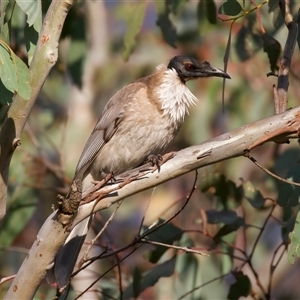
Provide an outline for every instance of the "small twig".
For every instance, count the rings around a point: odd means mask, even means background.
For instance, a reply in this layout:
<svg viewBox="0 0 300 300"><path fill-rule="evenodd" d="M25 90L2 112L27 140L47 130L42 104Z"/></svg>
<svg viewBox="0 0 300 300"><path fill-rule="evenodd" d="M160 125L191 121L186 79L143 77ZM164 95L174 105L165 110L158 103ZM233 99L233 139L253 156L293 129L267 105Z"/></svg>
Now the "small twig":
<svg viewBox="0 0 300 300"><path fill-rule="evenodd" d="M283 178L277 175L265 168L257 162L257 161L254 157L250 156L250 154L248 151L246 154L245 152L245 157L249 158L255 165L268 174L273 177L280 181L284 182L285 183L300 187L300 183L294 182L290 180L286 179Z"/></svg>
<svg viewBox="0 0 300 300"><path fill-rule="evenodd" d="M78 265L79 265L79 269L87 260L87 256L91 249L95 243L106 229L112 221L116 213L123 202L124 201L119 201L121 202L118 202L116 207L114 211L113 212L110 217L99 232L98 233L91 241Z"/></svg>
<svg viewBox="0 0 300 300"><path fill-rule="evenodd" d="M187 247L183 247L170 244L160 243L162 242L157 242L146 239L141 239L141 242L144 243L161 246L174 249L183 251L187 253L189 253L200 254L198 255L209 257L209 254L196 250Z"/></svg>
<svg viewBox="0 0 300 300"><path fill-rule="evenodd" d="M192 195L196 188L196 184L198 177L198 173L196 169L195 172L195 177L191 192L189 194L186 198L186 200L185 202L179 210L168 219L158 225L153 227L154 228L149 229L136 239L139 240L140 240L144 238L150 234L156 231L163 226L170 222L177 216L181 213L188 203Z"/></svg>
<svg viewBox="0 0 300 300"><path fill-rule="evenodd" d="M268 294L269 298L270 298L272 286L272 281L275 270L277 267L283 256L283 255L287 249L288 245L284 244L286 243L281 243L276 249L273 254L273 255L270 266L269 277ZM282 247L283 246L285 247L279 256L276 262L274 264L275 258L278 252Z"/></svg>
<svg viewBox="0 0 300 300"><path fill-rule="evenodd" d="M1 285L6 282L10 281L15 278L16 275L13 275L9 276L1 278L0 282L0 286Z"/></svg>
<svg viewBox="0 0 300 300"><path fill-rule="evenodd" d="M280 113L280 109L279 105L280 101L279 101L277 89L275 83L273 86L274 105L274 110L275 114L279 114Z"/></svg>
<svg viewBox="0 0 300 300"><path fill-rule="evenodd" d="M194 288L188 292L182 295L177 299L179 300L183 299L187 299L186 297L197 290L209 284L222 279L228 276L229 275L231 274L229 273L222 275L218 277L208 281L199 286Z"/></svg>
<svg viewBox="0 0 300 300"><path fill-rule="evenodd" d="M144 223L146 212L148 211L153 195L156 189L156 187L154 187L152 191L151 196L147 202L146 206L142 219L140 223L140 227L139 228L138 233L140 236L141 230L142 232L142 227Z"/></svg>
<svg viewBox="0 0 300 300"><path fill-rule="evenodd" d="M261 230L260 230L258 235L254 242L251 252L249 256L249 261L251 261L253 256L259 240L261 237L267 224L273 213L275 208L276 208L276 204L274 204L271 209L262 226Z"/></svg>
<svg viewBox="0 0 300 300"><path fill-rule="evenodd" d="M128 257L133 254L136 250L142 246L144 244L137 244L134 249L127 254L118 261L119 262L113 265L106 271L102 274L83 291L73 300L81 299L79 298L85 293L94 285L102 278L113 269L115 268L117 264L121 263L123 261Z"/></svg>

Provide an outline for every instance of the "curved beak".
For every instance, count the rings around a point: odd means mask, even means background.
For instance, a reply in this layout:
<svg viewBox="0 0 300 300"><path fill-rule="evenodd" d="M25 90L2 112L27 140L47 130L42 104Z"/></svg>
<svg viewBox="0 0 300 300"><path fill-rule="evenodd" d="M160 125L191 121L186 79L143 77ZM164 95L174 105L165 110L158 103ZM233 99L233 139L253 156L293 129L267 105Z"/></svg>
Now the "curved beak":
<svg viewBox="0 0 300 300"><path fill-rule="evenodd" d="M203 62L205 63L201 63L197 69L195 71L195 76L202 77L221 77L229 79L231 79L231 78L227 73L220 69L216 67L212 66L207 62Z"/></svg>

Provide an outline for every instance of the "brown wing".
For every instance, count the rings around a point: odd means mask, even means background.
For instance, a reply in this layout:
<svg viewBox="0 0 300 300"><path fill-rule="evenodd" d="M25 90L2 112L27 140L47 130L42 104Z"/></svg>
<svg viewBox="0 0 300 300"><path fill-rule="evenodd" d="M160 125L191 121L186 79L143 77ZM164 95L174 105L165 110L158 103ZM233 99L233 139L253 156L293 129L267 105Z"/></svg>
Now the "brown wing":
<svg viewBox="0 0 300 300"><path fill-rule="evenodd" d="M141 82L135 82L124 87L111 98L105 107L103 112L88 140L84 148L80 158L77 165L74 178L80 178L92 163L103 146L109 141L116 131L119 125L124 118L124 112L127 106L135 96L141 89L146 89L146 85Z"/></svg>

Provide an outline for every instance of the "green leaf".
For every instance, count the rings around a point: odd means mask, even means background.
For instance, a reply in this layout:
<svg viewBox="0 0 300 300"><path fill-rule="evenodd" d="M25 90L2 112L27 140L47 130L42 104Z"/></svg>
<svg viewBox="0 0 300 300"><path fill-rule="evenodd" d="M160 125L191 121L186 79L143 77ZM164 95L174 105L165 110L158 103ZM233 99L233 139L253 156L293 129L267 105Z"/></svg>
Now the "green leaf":
<svg viewBox="0 0 300 300"><path fill-rule="evenodd" d="M82 83L82 75L87 52L87 45L85 40L83 39L75 39L73 38L70 43L67 60L67 63L69 71L74 82L78 87L81 87Z"/></svg>
<svg viewBox="0 0 300 300"><path fill-rule="evenodd" d="M290 236L290 234L293 230L295 226L296 216L292 213L292 209L288 207L284 208L283 211L282 223L283 223L281 230L282 236L282 241L287 245L289 245L291 242L289 234Z"/></svg>
<svg viewBox="0 0 300 300"><path fill-rule="evenodd" d="M0 80L0 103L3 105L7 105L11 103L12 101L12 100L14 93L13 93L6 88L2 82L1 78Z"/></svg>
<svg viewBox="0 0 300 300"><path fill-rule="evenodd" d="M39 35L38 35L37 31L34 30L33 27L29 27L28 24L25 26L25 30L24 32L25 36L25 40L28 57L28 65L30 65L35 51Z"/></svg>
<svg viewBox="0 0 300 300"><path fill-rule="evenodd" d="M181 236L182 236L183 232L182 230L171 223L168 223L163 226L156 231L150 234L147 238L151 241L153 241L171 245L176 241L180 240ZM150 251L148 255L147 256L150 262L155 263L159 262L158 261L161 257L168 249L168 247L161 246L157 245L154 250ZM157 226L163 223L165 221L159 218L159 222L155 225Z"/></svg>
<svg viewBox="0 0 300 300"><path fill-rule="evenodd" d="M296 206L299 202L300 194L300 187L298 187L294 185L286 183L283 183L279 191L278 199L278 203L281 207L285 207L288 206L292 207ZM295 182L300 183L300 165L295 165L297 166L293 166L288 172L287 175L287 179Z"/></svg>
<svg viewBox="0 0 300 300"><path fill-rule="evenodd" d="M296 258L300 257L300 211L298 211L294 227L294 230L289 234L290 240L291 238L291 243L290 247L288 251L288 259L291 264L294 264L296 259Z"/></svg>
<svg viewBox="0 0 300 300"><path fill-rule="evenodd" d="M137 298L139 295L141 291L141 287L142 275L140 271L137 267L135 267L133 275L133 284L132 282L134 298Z"/></svg>
<svg viewBox="0 0 300 300"><path fill-rule="evenodd" d="M9 5L9 0L1 0L0 3L0 35L2 39L3 37L3 26L6 22L6 17L5 19L6 14L6 10L8 3Z"/></svg>
<svg viewBox="0 0 300 300"><path fill-rule="evenodd" d="M170 11L170 9L165 5L164 1L155 1L157 13L158 17L157 24L161 29L164 38L167 43L174 48L176 48L176 43L178 39L175 26L173 24L169 17Z"/></svg>
<svg viewBox="0 0 300 300"><path fill-rule="evenodd" d="M30 98L31 92L31 88L29 84L30 79L30 75L29 70L25 63L18 57L14 54L14 59L16 68L15 69L15 73L17 81L17 87L16 91L24 100L28 100Z"/></svg>
<svg viewBox="0 0 300 300"><path fill-rule="evenodd" d="M216 174L211 174L207 176L206 177L201 183L201 191L204 192L208 191L210 189L215 195L215 196L219 197L221 201L225 208L228 208L229 206L234 207L238 205L241 201L243 197L243 191L241 186L236 186L236 185L233 181L229 180L227 180L225 176L222 174L214 173ZM234 200L232 201L229 200Z"/></svg>
<svg viewBox="0 0 300 300"><path fill-rule="evenodd" d="M217 233L213 238L216 243L220 238L238 230L241 226L247 226L245 223L243 218L239 217L238 216L234 222L229 224L225 224Z"/></svg>
<svg viewBox="0 0 300 300"><path fill-rule="evenodd" d="M216 24L217 22L217 15L216 8L215 4L213 0L200 0L197 7L197 12L198 20L201 22L204 17L212 24Z"/></svg>
<svg viewBox="0 0 300 300"><path fill-rule="evenodd" d="M244 61L252 57L257 51L261 49L263 43L261 35L257 34L256 32L257 32L255 28L256 24L254 19L253 16L248 16L247 21L243 25L239 31L236 36L235 49L238 56L241 61Z"/></svg>
<svg viewBox="0 0 300 300"><path fill-rule="evenodd" d="M16 200L16 202L9 206L7 214L8 217L4 218L4 222L1 224L0 237L0 244L2 247L9 246L15 240L18 235L24 228L28 221L32 216L36 208L36 201L31 201L33 195L29 192L23 192L24 199L21 197ZM22 200L26 199L30 199L25 203L20 200L22 198Z"/></svg>
<svg viewBox="0 0 300 300"><path fill-rule="evenodd" d="M143 276L140 287L140 293L146 289L147 288L155 285L160 278L165 277L170 277L174 272L175 264L176 260L177 259L173 258L163 263L156 266ZM137 297L134 294L133 288L133 284L131 283L124 292L123 295L123 299L129 299L133 297Z"/></svg>
<svg viewBox="0 0 300 300"><path fill-rule="evenodd" d="M228 294L227 299L232 300L238 300L242 297L247 297L251 292L251 283L247 275L244 275L242 271L240 271L233 274L236 280L236 282L230 286L230 289Z"/></svg>
<svg viewBox="0 0 300 300"><path fill-rule="evenodd" d="M31 88L29 84L30 76L29 70L25 64L20 58L16 56L8 46L3 43L0 43L0 78L3 84L9 91L13 92L17 92L23 99L28 100L30 97L31 92Z"/></svg>
<svg viewBox="0 0 300 300"><path fill-rule="evenodd" d="M136 37L140 31L143 23L146 10L147 2L145 1L141 1L135 3L131 6L132 8L130 13L126 21L127 28L124 40L125 49L123 53L123 58L126 62L127 61L131 53L132 53L136 43Z"/></svg>
<svg viewBox="0 0 300 300"><path fill-rule="evenodd" d="M35 30L39 33L41 29L42 23L42 11L41 0L25 0L27 1L21 0L15 0L18 5L27 16L27 22L29 26L33 26Z"/></svg>
<svg viewBox="0 0 300 300"><path fill-rule="evenodd" d="M243 11L243 10L240 4L235 0L227 0L226 2L221 5L218 12L221 14L224 14L230 16L235 16L239 14L239 13Z"/></svg>
<svg viewBox="0 0 300 300"><path fill-rule="evenodd" d="M196 289L198 283L202 281L201 274L199 270L200 266L200 263L195 254L189 253L190 254L185 254L177 256L175 274L179 275L181 285L178 289L179 294L183 295L190 291L195 290L190 295L189 299L201 299L201 295L203 295L203 291L200 289Z"/></svg>
<svg viewBox="0 0 300 300"><path fill-rule="evenodd" d="M274 72L278 70L279 68L277 64L279 58L281 54L281 46L279 42L271 36L266 33L264 33L262 37L263 39L263 46L264 52L266 52L268 56L270 64L271 71Z"/></svg>
<svg viewBox="0 0 300 300"><path fill-rule="evenodd" d="M10 35L8 23L7 23L3 24L3 25L1 29L1 32L0 37L5 43L9 43L9 39L10 41L9 37Z"/></svg>
<svg viewBox="0 0 300 300"><path fill-rule="evenodd" d="M252 183L251 182L247 182L243 184L244 191L244 195L245 197L254 208L259 209L263 207L264 207L265 202L265 198L262 195L260 191L256 190Z"/></svg>
<svg viewBox="0 0 300 300"><path fill-rule="evenodd" d="M187 0L166 0L166 2L167 6L171 9L169 10L176 15L179 11L181 11L187 2Z"/></svg>
<svg viewBox="0 0 300 300"><path fill-rule="evenodd" d="M207 219L208 223L213 224L220 224L218 223L230 224L234 223L237 219L238 217L236 212L231 210L226 210L218 211L214 209L210 210L208 210L206 211Z"/></svg>

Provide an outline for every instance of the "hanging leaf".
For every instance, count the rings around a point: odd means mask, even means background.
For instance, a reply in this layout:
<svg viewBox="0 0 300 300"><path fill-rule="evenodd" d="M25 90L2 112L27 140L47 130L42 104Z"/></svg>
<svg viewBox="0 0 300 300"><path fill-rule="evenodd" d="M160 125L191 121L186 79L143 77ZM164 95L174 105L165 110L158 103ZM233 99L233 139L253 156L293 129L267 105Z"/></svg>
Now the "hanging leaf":
<svg viewBox="0 0 300 300"><path fill-rule="evenodd" d="M247 225L245 223L243 218L239 217L237 217L235 221L232 223L227 224L222 227L213 238L215 242L219 242L217 241L222 237L227 235L238 230L241 226L243 226L247 227Z"/></svg>
<svg viewBox="0 0 300 300"><path fill-rule="evenodd" d="M205 211L207 216L207 222L211 224L220 224L218 223L230 224L234 223L237 219L238 217L236 212L232 210L226 210L218 211L214 209L209 210Z"/></svg>
<svg viewBox="0 0 300 300"><path fill-rule="evenodd" d="M166 6L164 1L155 1L157 12L158 17L157 24L161 29L164 38L167 43L174 48L176 48L176 43L178 39L175 26L173 24L169 17L170 11L170 9Z"/></svg>
<svg viewBox="0 0 300 300"><path fill-rule="evenodd" d="M4 86L4 83L3 85L1 78L0 81L0 103L3 105L7 105L11 103L12 101L12 100L14 93L13 93Z"/></svg>
<svg viewBox="0 0 300 300"><path fill-rule="evenodd" d="M147 238L151 241L153 241L171 245L176 241L180 240L181 236L182 236L183 232L182 230L171 223L168 223L163 226L149 235ZM168 249L168 247L161 246L157 245L154 250L150 251L149 255L147 255L148 258L151 263L157 263L158 261L161 257ZM155 225L157 226L164 222L164 220L160 219L158 223Z"/></svg>
<svg viewBox="0 0 300 300"><path fill-rule="evenodd" d="M205 178L201 182L201 192L205 192L209 189L211 189L215 196L219 197L221 201L225 208L227 208L231 206L230 208L237 206L239 204L243 197L243 191L241 186L237 186L233 181L229 180L227 180L225 176L222 174L214 173L216 174L211 174Z"/></svg>
<svg viewBox="0 0 300 300"><path fill-rule="evenodd" d="M165 277L170 277L174 272L175 264L176 260L177 259L173 258L163 263L158 265L153 268L147 273L142 277L141 283L139 287L139 294L147 288L153 286L157 283L160 278ZM138 295L135 295L134 292L133 287L133 283L131 283L126 289L123 294L123 299L130 299L134 297L136 299Z"/></svg>
<svg viewBox="0 0 300 300"><path fill-rule="evenodd" d="M239 14L239 13L243 11L243 10L240 4L235 0L227 0L226 2L221 5L218 12L220 13L218 14L224 14L230 16L235 16Z"/></svg>
<svg viewBox="0 0 300 300"><path fill-rule="evenodd" d="M8 206L8 210L9 218L4 218L4 219L1 225L0 236L0 243L2 247L6 247L10 245L16 239L18 235L25 227L27 223L32 216L36 209L37 204L33 196L30 191L24 191L24 198L19 197L14 203ZM26 200L22 202L25 198Z"/></svg>
<svg viewBox="0 0 300 300"><path fill-rule="evenodd" d="M4 45L1 42L0 47L0 77L5 87L12 92L13 92L18 89L17 88L17 80L15 74L15 67L12 61L12 51Z"/></svg>
<svg viewBox="0 0 300 300"><path fill-rule="evenodd" d="M24 32L25 36L25 40L28 57L28 65L32 64L31 63L38 39L39 35L38 34L34 29L33 27L29 27L28 24L25 26L25 30Z"/></svg>
<svg viewBox="0 0 300 300"><path fill-rule="evenodd" d="M260 191L256 190L252 183L251 182L247 182L243 184L244 191L244 195L245 197L254 208L259 209L263 207L264 207L265 202L265 198L262 195Z"/></svg>
<svg viewBox="0 0 300 300"><path fill-rule="evenodd" d="M132 285L133 289L133 293L135 300L138 297L141 291L141 287L142 275L140 271L137 267L135 267L133 275L133 280Z"/></svg>
<svg viewBox="0 0 300 300"><path fill-rule="evenodd" d="M9 5L9 0L3 0L1 1L0 2L0 39L7 43L9 43L9 31L8 24L6 21L6 17L5 19L6 14L6 10L8 3Z"/></svg>
<svg viewBox="0 0 300 300"><path fill-rule="evenodd" d="M217 22L217 15L216 8L215 4L213 0L200 0L197 7L197 16L200 23L204 17L205 18L212 24L216 24Z"/></svg>
<svg viewBox="0 0 300 300"><path fill-rule="evenodd" d="M255 26L255 19L251 16L247 17L247 22L245 22L239 31L236 36L235 48L238 56L241 61L244 61L252 57L257 51L261 49L263 43L262 38L259 34L256 33Z"/></svg>
<svg viewBox="0 0 300 300"><path fill-rule="evenodd" d="M236 282L230 286L230 289L228 294L227 299L232 300L238 300L242 297L247 297L251 292L251 283L249 278L246 274L245 276L242 271L240 271L233 274L236 280Z"/></svg>
<svg viewBox="0 0 300 300"><path fill-rule="evenodd" d="M134 3L131 8L131 12L128 16L127 21L126 19L127 28L124 40L125 49L123 53L123 58L126 62L127 61L135 46L136 42L136 37L140 31L143 23L146 10L147 1L141 1L140 2Z"/></svg>
<svg viewBox="0 0 300 300"><path fill-rule="evenodd" d="M300 211L298 211L297 217L295 223L294 230L289 234L290 240L291 238L291 243L290 247L288 251L288 259L291 264L294 264L295 260L300 257Z"/></svg>
<svg viewBox="0 0 300 300"><path fill-rule="evenodd" d="M264 33L262 37L263 39L263 46L264 52L266 52L268 56L270 64L271 71L273 72L278 71L279 68L277 64L279 58L282 50L279 42L271 36L266 33Z"/></svg>
<svg viewBox="0 0 300 300"><path fill-rule="evenodd" d="M278 198L278 204L282 207L287 207L285 206L293 207L299 204L300 194L300 187L286 183L283 183L279 191ZM288 172L287 175L287 179L295 182L300 183L300 165L295 165L297 166L293 166Z"/></svg>
<svg viewBox="0 0 300 300"><path fill-rule="evenodd" d="M0 78L3 84L7 89L13 93L17 92L23 99L28 100L30 97L31 92L31 88L29 84L30 76L29 70L23 61L13 53L13 51L5 43L0 41Z"/></svg>
<svg viewBox="0 0 300 300"><path fill-rule="evenodd" d="M187 2L187 0L166 0L166 3L168 7L170 7L171 12L175 14L175 15L178 14L179 10L180 12L181 10Z"/></svg>
<svg viewBox="0 0 300 300"><path fill-rule="evenodd" d="M27 16L27 22L29 26L33 26L35 30L39 33L41 29L42 23L42 11L41 0L25 0L27 1L21 0L15 0L18 5Z"/></svg>

